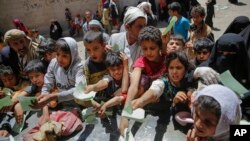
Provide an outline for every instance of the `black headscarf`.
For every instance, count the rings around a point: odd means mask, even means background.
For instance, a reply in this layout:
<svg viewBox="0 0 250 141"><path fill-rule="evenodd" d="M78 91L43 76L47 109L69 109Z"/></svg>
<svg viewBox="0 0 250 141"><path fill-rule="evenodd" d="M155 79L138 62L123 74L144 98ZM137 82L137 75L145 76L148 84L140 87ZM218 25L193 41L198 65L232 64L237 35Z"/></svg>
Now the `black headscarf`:
<svg viewBox="0 0 250 141"><path fill-rule="evenodd" d="M205 63L208 66L212 68L218 72L218 73L222 73L226 71L226 70L230 70L231 74L242 84L246 87L250 88L249 77L250 73L249 66L249 58L246 51L245 44L244 40L240 35L232 33L228 33L223 35L216 41L215 45L212 50L211 54L209 58ZM234 52L237 54L226 55L226 56L221 53L219 51Z"/></svg>
<svg viewBox="0 0 250 141"><path fill-rule="evenodd" d="M229 25L225 31L224 34L227 33L234 33L238 34L239 33L249 25L250 25L250 21L248 17L244 16L239 16L235 18Z"/></svg>

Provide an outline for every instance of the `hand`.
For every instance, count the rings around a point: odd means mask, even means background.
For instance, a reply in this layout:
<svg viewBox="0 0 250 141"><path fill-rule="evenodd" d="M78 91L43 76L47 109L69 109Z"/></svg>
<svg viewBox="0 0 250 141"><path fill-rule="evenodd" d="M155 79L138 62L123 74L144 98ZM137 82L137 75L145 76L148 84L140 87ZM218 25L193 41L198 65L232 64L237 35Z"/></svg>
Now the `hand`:
<svg viewBox="0 0 250 141"><path fill-rule="evenodd" d="M85 94L89 93L89 92L94 90L94 86L92 85L87 85L84 90L84 91Z"/></svg>
<svg viewBox="0 0 250 141"><path fill-rule="evenodd" d="M186 48L191 48L192 50L193 46L193 43L190 41L185 44Z"/></svg>
<svg viewBox="0 0 250 141"><path fill-rule="evenodd" d="M128 57L124 52L120 52L120 56L123 61L123 66L128 66Z"/></svg>
<svg viewBox="0 0 250 141"><path fill-rule="evenodd" d="M134 100L131 102L132 106L133 111L134 110L138 108L142 108L143 106L143 100L142 102L141 98L138 98Z"/></svg>
<svg viewBox="0 0 250 141"><path fill-rule="evenodd" d="M180 91L178 92L177 93L173 100L173 106L174 106L179 103L185 103L186 102L188 98L185 92Z"/></svg>
<svg viewBox="0 0 250 141"><path fill-rule="evenodd" d="M110 45L106 45L105 48L106 51L108 51L112 50L112 46Z"/></svg>
<svg viewBox="0 0 250 141"><path fill-rule="evenodd" d="M106 108L105 103L104 106L103 104L98 112L99 117L100 115L100 118L104 118L105 116Z"/></svg>
<svg viewBox="0 0 250 141"><path fill-rule="evenodd" d="M6 130L0 130L0 137L8 137L9 136L9 132Z"/></svg>
<svg viewBox="0 0 250 141"><path fill-rule="evenodd" d="M24 118L23 110L20 103L17 103L14 108L15 118L17 123L20 124L23 122L23 116Z"/></svg>
<svg viewBox="0 0 250 141"><path fill-rule="evenodd" d="M37 97L37 102L32 103L31 107L34 109L40 109L44 107L46 105L52 100L55 98L52 98L56 95L53 94L43 94Z"/></svg>
<svg viewBox="0 0 250 141"><path fill-rule="evenodd" d="M187 141L205 141L208 139L204 137L200 137L196 136L196 130L194 129L190 129L187 134Z"/></svg>
<svg viewBox="0 0 250 141"><path fill-rule="evenodd" d="M5 97L5 95L3 91L0 91L0 99Z"/></svg>
<svg viewBox="0 0 250 141"><path fill-rule="evenodd" d="M201 78L207 86L208 85L213 84L217 84L219 81L219 73L216 72L216 71L209 67L197 67L194 72L193 76L196 78Z"/></svg>

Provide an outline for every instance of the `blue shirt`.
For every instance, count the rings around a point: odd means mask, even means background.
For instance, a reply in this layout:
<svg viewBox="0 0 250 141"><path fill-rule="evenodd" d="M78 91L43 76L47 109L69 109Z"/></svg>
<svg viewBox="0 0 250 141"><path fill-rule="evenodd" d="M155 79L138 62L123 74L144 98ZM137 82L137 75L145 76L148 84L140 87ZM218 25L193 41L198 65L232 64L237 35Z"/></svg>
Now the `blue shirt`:
<svg viewBox="0 0 250 141"><path fill-rule="evenodd" d="M182 16L176 21L176 23L174 25L174 34L179 34L183 36L186 41L188 38L188 31L190 26L189 21L189 20Z"/></svg>

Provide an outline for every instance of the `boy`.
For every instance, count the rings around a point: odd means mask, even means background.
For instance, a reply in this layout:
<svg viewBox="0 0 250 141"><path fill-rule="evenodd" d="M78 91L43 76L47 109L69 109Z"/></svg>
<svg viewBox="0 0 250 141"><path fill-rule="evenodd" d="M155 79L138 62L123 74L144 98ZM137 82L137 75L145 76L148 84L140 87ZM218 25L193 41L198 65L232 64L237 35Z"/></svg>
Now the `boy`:
<svg viewBox="0 0 250 141"><path fill-rule="evenodd" d="M99 82L98 81L102 79L107 73L107 70L105 65L104 62L106 56L104 39L103 38L102 32L88 31L84 37L84 45L86 49L86 51L89 56L85 62L84 67L84 74L86 78L87 84L85 91L86 93L93 90L98 91L98 93L96 96L95 100L100 101L104 98L106 98L106 97L103 91L102 91L108 83L109 82L105 81L102 83L98 84L98 88L93 85ZM78 101L78 104L88 107L93 106L91 102L90 101L86 101L88 102L80 103ZM93 103L98 105L94 105L97 106L101 106L97 103Z"/></svg>
<svg viewBox="0 0 250 141"><path fill-rule="evenodd" d="M193 63L196 67L197 66L203 62L207 60L208 60L209 57L211 52L214 45L214 41L213 43L210 39L206 38L201 38L197 40L194 43L194 49L196 56L194 60L193 59Z"/></svg>
<svg viewBox="0 0 250 141"><path fill-rule="evenodd" d="M104 91L108 94L112 96L115 96L111 99L110 99L101 106L99 111L98 113L102 116L103 116L107 108L120 104L121 104L126 101L125 100L127 95L128 84L129 78L128 60L127 56L123 53L115 52L108 52L105 60L105 64L109 73L109 74L111 77L109 81L108 85L106 85L107 89ZM104 81L106 80L102 80L100 81Z"/></svg>
<svg viewBox="0 0 250 141"><path fill-rule="evenodd" d="M26 88L29 84L29 82L20 78L15 74L14 73L10 66L8 66L0 65L0 79L3 83L3 86L6 88L8 88L15 92L12 95L12 99L13 101L17 101L17 96L19 96L20 92L21 91Z"/></svg>
<svg viewBox="0 0 250 141"><path fill-rule="evenodd" d="M44 42L41 44L40 45L38 48L38 52L40 56L41 60L44 64L46 68L47 68L51 60L56 57L56 52L55 43L56 43L53 39L49 38L45 41L47 42Z"/></svg>
<svg viewBox="0 0 250 141"><path fill-rule="evenodd" d="M185 41L183 37L184 36L182 36L178 34L174 34L176 35L171 35L170 38L169 42L167 44L166 53L168 54L175 51L183 50L183 49L185 45Z"/></svg>
<svg viewBox="0 0 250 141"><path fill-rule="evenodd" d="M192 8L191 14L193 22L193 25L190 26L193 28L190 28L190 36L189 40L186 44L186 52L189 58L190 59L194 59L195 56L193 48L193 43L198 39L203 37L207 37L208 38L212 41L214 41L214 36L210 27L206 24L205 24L204 20L205 16L205 9L203 7L199 6Z"/></svg>
<svg viewBox="0 0 250 141"><path fill-rule="evenodd" d="M38 99L38 103L33 104L34 108L39 108L44 107L43 110L44 119L45 121L50 118L49 117L48 108L46 105L51 101L55 100L59 103L66 101L74 100L73 99L73 94L76 85L83 80L83 66L81 62L81 60L78 54L77 45L76 41L73 38L69 37L59 39L56 43L57 53L57 57L51 60L51 61L47 70L47 72L44 78L44 84L41 91L41 95L36 99ZM51 91L56 87L59 91L55 93L51 93Z"/></svg>
<svg viewBox="0 0 250 141"><path fill-rule="evenodd" d="M181 8L182 8L180 4L181 3L176 2L172 2L172 3L168 5L168 7L169 11L168 11L170 16L176 16L177 18L176 24L175 22L173 29L174 29L174 34L179 34L183 36L186 41L188 38L188 32L190 25L188 19L187 19L181 15Z"/></svg>

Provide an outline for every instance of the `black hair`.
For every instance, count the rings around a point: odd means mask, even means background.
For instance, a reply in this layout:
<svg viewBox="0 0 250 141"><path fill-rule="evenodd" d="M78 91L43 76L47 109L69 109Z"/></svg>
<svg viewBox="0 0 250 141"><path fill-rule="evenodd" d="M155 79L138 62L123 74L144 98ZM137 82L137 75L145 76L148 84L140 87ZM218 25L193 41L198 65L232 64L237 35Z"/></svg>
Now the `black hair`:
<svg viewBox="0 0 250 141"><path fill-rule="evenodd" d="M182 51L174 51L176 52L172 52L167 55L165 61L166 59L166 68L168 68L172 60L176 59L180 59L179 60L183 65L185 68L186 72L193 68L193 67L189 61L187 55Z"/></svg>
<svg viewBox="0 0 250 141"><path fill-rule="evenodd" d="M60 50L64 52L64 53L71 54L71 51L69 46L66 41L67 40L61 39L59 39L56 41L56 45L54 46L56 46L56 50Z"/></svg>
<svg viewBox="0 0 250 141"><path fill-rule="evenodd" d="M210 96L202 95L203 96L199 96L197 100L194 101L193 105L195 108L196 109L200 109L202 111L210 112L215 114L218 119L220 118L221 114L221 107L219 103L214 98Z"/></svg>
<svg viewBox="0 0 250 141"><path fill-rule="evenodd" d="M147 26L145 27L140 31L138 39L140 45L143 41L147 40L155 42L159 47L161 49L162 49L162 45L161 32L159 29L153 26Z"/></svg>
<svg viewBox="0 0 250 141"><path fill-rule="evenodd" d="M46 54L44 53L51 52L55 52L56 50L56 43L53 39L49 38L44 42L41 42L41 43L38 48L38 52L40 56L44 56Z"/></svg>
<svg viewBox="0 0 250 141"><path fill-rule="evenodd" d="M205 37L197 39L194 43L194 47L193 45L194 51L198 52L196 51L202 51L200 50L207 49L210 53L214 45L214 42L209 39Z"/></svg>
<svg viewBox="0 0 250 141"><path fill-rule="evenodd" d="M14 73L11 67L10 66L0 65L0 76L9 75L15 74Z"/></svg>
<svg viewBox="0 0 250 141"><path fill-rule="evenodd" d="M103 37L102 32L97 31L99 32L93 31L88 31L85 35L83 39L84 44L87 43L91 43L96 41L102 44L104 43L104 41Z"/></svg>
<svg viewBox="0 0 250 141"><path fill-rule="evenodd" d="M182 45L185 46L185 40L183 36L179 34L173 34L170 36L170 40L177 40L181 41Z"/></svg>
<svg viewBox="0 0 250 141"><path fill-rule="evenodd" d="M105 61L104 62L104 63L107 68L110 67L118 66L122 64L123 64L123 62L120 56L120 52L108 51L110 52L107 52Z"/></svg>
<svg viewBox="0 0 250 141"><path fill-rule="evenodd" d="M197 13L201 16L205 16L206 15L204 7L200 6L200 5L193 7L191 11L191 15L195 14L196 13Z"/></svg>
<svg viewBox="0 0 250 141"><path fill-rule="evenodd" d="M168 9L169 9L173 11L177 11L178 14L182 14L181 13L182 8L179 2L172 2L172 3L168 5Z"/></svg>
<svg viewBox="0 0 250 141"><path fill-rule="evenodd" d="M41 60L37 59L30 61L24 69L24 70L27 74L31 72L39 72L45 74L46 72L46 67Z"/></svg>

